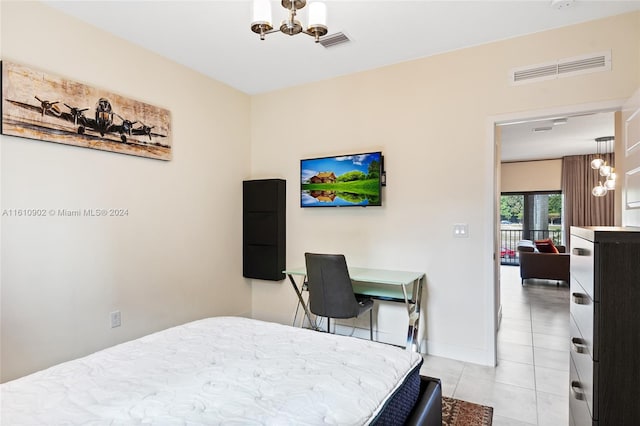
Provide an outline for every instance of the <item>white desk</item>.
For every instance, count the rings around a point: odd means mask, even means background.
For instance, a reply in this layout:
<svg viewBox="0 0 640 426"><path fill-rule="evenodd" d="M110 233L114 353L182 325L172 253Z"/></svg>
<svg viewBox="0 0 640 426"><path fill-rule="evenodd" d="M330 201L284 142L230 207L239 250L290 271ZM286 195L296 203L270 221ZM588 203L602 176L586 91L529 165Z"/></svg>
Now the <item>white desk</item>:
<svg viewBox="0 0 640 426"><path fill-rule="evenodd" d="M369 268L349 267L349 274L353 284L354 293L368 296L375 299L405 303L409 320L406 348L410 350L419 351L418 332L422 291L426 278L424 273L403 271L373 269ZM301 267L287 269L283 271L288 277L294 289L303 308L308 321L312 324L310 312L302 296L302 291L306 290L306 267ZM294 276L303 276L301 286L296 282Z"/></svg>

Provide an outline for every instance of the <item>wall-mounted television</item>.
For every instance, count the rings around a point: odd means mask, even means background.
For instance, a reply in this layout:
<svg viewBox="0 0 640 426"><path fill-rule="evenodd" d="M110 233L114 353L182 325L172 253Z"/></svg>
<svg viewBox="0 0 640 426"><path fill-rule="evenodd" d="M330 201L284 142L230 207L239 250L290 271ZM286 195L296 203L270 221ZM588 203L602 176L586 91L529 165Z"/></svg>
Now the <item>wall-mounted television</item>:
<svg viewBox="0 0 640 426"><path fill-rule="evenodd" d="M334 207L357 206L382 206L381 192L383 173L383 157L381 152L364 153L307 159L301 160L300 164L301 176L301 207Z"/></svg>

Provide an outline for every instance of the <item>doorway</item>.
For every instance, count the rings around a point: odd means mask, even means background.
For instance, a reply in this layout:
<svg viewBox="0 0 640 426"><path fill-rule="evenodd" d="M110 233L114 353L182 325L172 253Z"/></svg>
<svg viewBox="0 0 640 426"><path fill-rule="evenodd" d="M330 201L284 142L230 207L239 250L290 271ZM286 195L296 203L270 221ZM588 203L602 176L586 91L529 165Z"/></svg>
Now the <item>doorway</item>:
<svg viewBox="0 0 640 426"><path fill-rule="evenodd" d="M493 346L493 355L494 365L497 361L497 333L502 316L500 296L500 276L501 258L500 254L501 244L500 234L501 224L500 203L502 191L501 178L501 167L505 152L509 154L509 149L504 146L504 140L510 136L505 133L506 127L525 123L534 124L540 124L544 122L551 122L556 119L587 116L605 112L612 113L621 109L623 102L622 100L611 101L549 109L545 110L514 113L488 117L487 124L487 155L491 157L492 169L487 171L493 178L493 184L487 187L487 196L493 199L488 216L493 218L493 231L486 240L486 245L494 254L493 259L494 263L492 268L487 268L489 282L493 283L493 292L489 297L489 308L486 313L488 322L490 326L487 331L489 340ZM554 127L553 123L549 126L537 126L535 127ZM562 158L561 154L551 158ZM509 191L513 192L528 192L526 191ZM551 144L557 147L558 144ZM594 150L596 145L594 140Z"/></svg>

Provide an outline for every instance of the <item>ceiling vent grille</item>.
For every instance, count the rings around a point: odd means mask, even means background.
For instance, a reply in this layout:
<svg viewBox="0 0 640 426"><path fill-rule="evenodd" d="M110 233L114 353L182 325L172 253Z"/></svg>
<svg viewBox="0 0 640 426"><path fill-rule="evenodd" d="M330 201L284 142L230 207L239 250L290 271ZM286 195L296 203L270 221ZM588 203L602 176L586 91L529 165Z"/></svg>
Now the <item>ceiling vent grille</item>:
<svg viewBox="0 0 640 426"><path fill-rule="evenodd" d="M324 37L319 40L319 43L326 48L329 48L341 44L346 43L351 41L343 32L337 32L339 33L332 34Z"/></svg>
<svg viewBox="0 0 640 426"><path fill-rule="evenodd" d="M560 78L595 72L611 70L611 51L597 53L561 59L555 61L537 65L515 68L511 70L509 78L512 85L516 85Z"/></svg>

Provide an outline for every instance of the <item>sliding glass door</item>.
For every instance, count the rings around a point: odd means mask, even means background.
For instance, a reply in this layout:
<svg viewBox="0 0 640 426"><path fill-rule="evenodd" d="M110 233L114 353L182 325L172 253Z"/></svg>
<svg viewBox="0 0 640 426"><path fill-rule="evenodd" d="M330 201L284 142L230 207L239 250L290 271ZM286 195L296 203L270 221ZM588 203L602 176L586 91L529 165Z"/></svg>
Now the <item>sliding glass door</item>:
<svg viewBox="0 0 640 426"><path fill-rule="evenodd" d="M562 210L562 196L560 192L528 192L524 193L502 193L500 205L501 223L501 263L518 265L517 243L521 240L535 240L551 238L556 245L563 245Z"/></svg>

